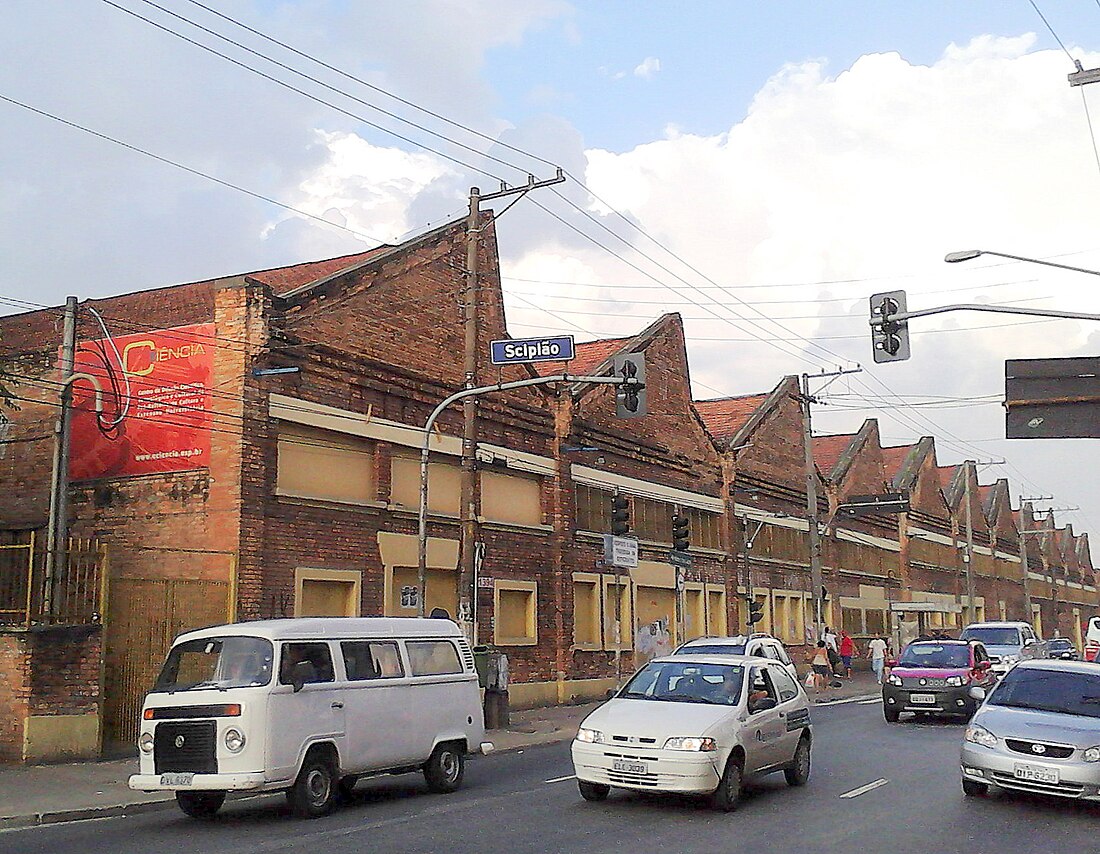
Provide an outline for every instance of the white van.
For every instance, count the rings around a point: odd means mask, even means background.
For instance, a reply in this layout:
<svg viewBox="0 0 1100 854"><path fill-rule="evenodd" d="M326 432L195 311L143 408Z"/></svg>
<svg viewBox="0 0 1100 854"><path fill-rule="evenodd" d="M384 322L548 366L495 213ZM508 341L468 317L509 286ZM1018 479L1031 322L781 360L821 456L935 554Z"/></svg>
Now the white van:
<svg viewBox="0 0 1100 854"><path fill-rule="evenodd" d="M130 789L175 791L178 805L189 817L210 818L219 810L228 791L285 791L295 815L314 818L330 810L339 794L347 795L361 774L422 770L431 792L451 792L462 783L465 754L488 752L473 652L457 626L449 620L409 618L309 618L238 623L189 632L177 637L153 689L145 698L139 741L140 772L129 778Z"/></svg>

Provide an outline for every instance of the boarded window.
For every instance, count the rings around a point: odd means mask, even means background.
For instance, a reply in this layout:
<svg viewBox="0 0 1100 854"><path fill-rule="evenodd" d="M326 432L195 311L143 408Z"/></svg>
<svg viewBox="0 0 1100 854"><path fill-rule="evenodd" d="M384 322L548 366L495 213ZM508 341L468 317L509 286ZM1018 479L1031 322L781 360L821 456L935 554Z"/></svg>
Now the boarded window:
<svg viewBox="0 0 1100 854"><path fill-rule="evenodd" d="M463 673L463 669L454 644L448 641L411 641L406 644L412 676L425 676Z"/></svg>
<svg viewBox="0 0 1100 854"><path fill-rule="evenodd" d="M757 632L772 633L772 628L770 598L767 593L758 593L754 595L754 601L761 606L759 612L762 615L760 620L754 624L752 631Z"/></svg>
<svg viewBox="0 0 1100 854"><path fill-rule="evenodd" d="M517 476L493 471L482 471L480 475L481 497L481 514L486 520L526 525L537 525L542 523L541 496L541 482L537 478Z"/></svg>
<svg viewBox="0 0 1100 854"><path fill-rule="evenodd" d="M537 643L537 624L536 617L537 585L532 582L497 582L495 590L495 624L494 641L500 645L528 645Z"/></svg>
<svg viewBox="0 0 1100 854"><path fill-rule="evenodd" d="M576 484L575 489L576 523L577 529L591 532L604 533L610 533L610 520L612 492L581 484Z"/></svg>
<svg viewBox="0 0 1100 854"><path fill-rule="evenodd" d="M276 493L281 495L351 503L363 503L375 500L374 464L370 446L367 442L327 431L304 428L288 425L279 425Z"/></svg>
<svg viewBox="0 0 1100 854"><path fill-rule="evenodd" d="M574 646L583 649L599 649L601 641L600 620L600 589L599 576L576 573L573 577L574 609Z"/></svg>
<svg viewBox="0 0 1100 854"><path fill-rule="evenodd" d="M860 635L864 633L863 618L863 611L858 608L842 607L842 629L853 635Z"/></svg>
<svg viewBox="0 0 1100 854"><path fill-rule="evenodd" d="M461 503L461 469L458 465L439 462L430 462L428 476L428 508L431 512L455 515L459 515ZM412 457L394 456L391 465L391 502L411 508L418 508L420 503L420 460Z"/></svg>
<svg viewBox="0 0 1100 854"><path fill-rule="evenodd" d="M707 631L704 592L701 586L697 588L687 588L684 592L685 626L685 635L684 640L690 640L705 635Z"/></svg>
<svg viewBox="0 0 1100 854"><path fill-rule="evenodd" d="M639 539L663 543L671 543L672 537L672 517L676 515L674 506L660 501L635 497L632 502L632 527Z"/></svg>
<svg viewBox="0 0 1100 854"><path fill-rule="evenodd" d="M360 595L361 573L353 570L336 570L305 568L295 569L296 593L294 613L296 617L327 616L358 616L360 611Z"/></svg>
<svg viewBox="0 0 1100 854"><path fill-rule="evenodd" d="M603 642L605 650L628 650L633 648L633 620L630 581L623 577L617 586L613 576L604 576Z"/></svg>
<svg viewBox="0 0 1100 854"><path fill-rule="evenodd" d="M353 641L340 643L348 680L355 681L402 677L404 673L398 650L397 644L392 642Z"/></svg>
<svg viewBox="0 0 1100 854"><path fill-rule="evenodd" d="M722 515L717 513L694 509L687 509L684 514L689 518L690 528L690 541L692 546L708 549L718 550L722 549L721 525Z"/></svg>
<svg viewBox="0 0 1100 854"><path fill-rule="evenodd" d="M886 612L882 610L867 610L865 613L865 630L868 635L879 636L883 636L888 633L888 629L886 619Z"/></svg>
<svg viewBox="0 0 1100 854"><path fill-rule="evenodd" d="M724 636L728 635L727 620L726 594L724 589L714 589L708 585L707 592L707 633L712 636Z"/></svg>

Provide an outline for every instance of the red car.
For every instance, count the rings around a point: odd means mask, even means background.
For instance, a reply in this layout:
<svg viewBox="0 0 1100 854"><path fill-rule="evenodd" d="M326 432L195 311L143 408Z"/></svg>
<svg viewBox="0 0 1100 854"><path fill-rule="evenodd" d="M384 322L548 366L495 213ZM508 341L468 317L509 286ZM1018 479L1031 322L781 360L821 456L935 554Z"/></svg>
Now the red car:
<svg viewBox="0 0 1100 854"><path fill-rule="evenodd" d="M971 687L991 688L995 681L988 655L980 642L955 640L915 641L906 646L899 659L887 663L891 671L882 689L884 716L887 722L896 723L903 712L961 716L967 718L973 715L980 703L969 694Z"/></svg>

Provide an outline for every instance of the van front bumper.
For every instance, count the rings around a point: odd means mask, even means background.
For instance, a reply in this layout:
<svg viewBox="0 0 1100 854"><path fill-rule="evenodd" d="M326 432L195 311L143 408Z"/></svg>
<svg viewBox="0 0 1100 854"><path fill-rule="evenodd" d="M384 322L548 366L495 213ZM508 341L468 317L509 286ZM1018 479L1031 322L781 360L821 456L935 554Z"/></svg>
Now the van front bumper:
<svg viewBox="0 0 1100 854"><path fill-rule="evenodd" d="M149 792L154 791L243 791L260 789L266 784L264 772L254 772L252 773L222 774L193 774L189 785L161 782L168 775L146 774L136 774L129 777L128 784L130 789Z"/></svg>
<svg viewBox="0 0 1100 854"><path fill-rule="evenodd" d="M572 757L577 780L638 791L657 791L694 794L714 792L721 780L716 767L718 755L712 752L696 753L658 749L642 751L633 751L610 745L582 743L575 740L572 744Z"/></svg>

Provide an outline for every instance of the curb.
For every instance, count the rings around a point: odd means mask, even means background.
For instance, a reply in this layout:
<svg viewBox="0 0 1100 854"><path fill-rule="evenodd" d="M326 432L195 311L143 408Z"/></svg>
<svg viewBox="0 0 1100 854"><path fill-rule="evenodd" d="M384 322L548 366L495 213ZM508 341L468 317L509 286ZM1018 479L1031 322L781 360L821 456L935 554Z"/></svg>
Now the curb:
<svg viewBox="0 0 1100 854"><path fill-rule="evenodd" d="M174 800L160 800L156 801L141 801L128 804L122 804L35 813L20 816L0 817L0 831L23 829L42 826L139 814L163 810L174 806Z"/></svg>

